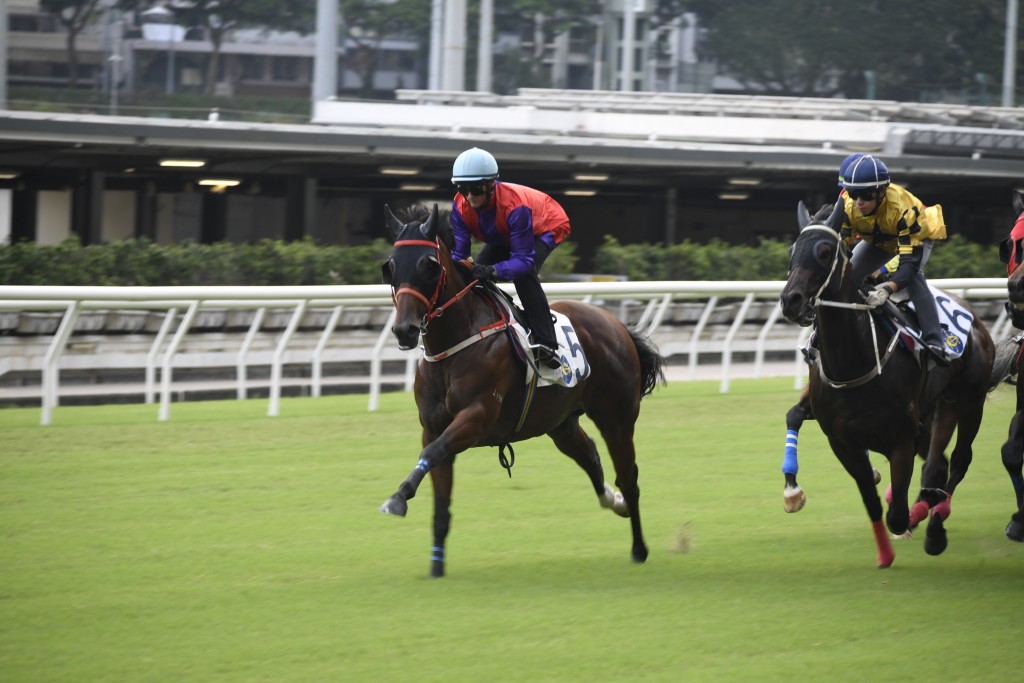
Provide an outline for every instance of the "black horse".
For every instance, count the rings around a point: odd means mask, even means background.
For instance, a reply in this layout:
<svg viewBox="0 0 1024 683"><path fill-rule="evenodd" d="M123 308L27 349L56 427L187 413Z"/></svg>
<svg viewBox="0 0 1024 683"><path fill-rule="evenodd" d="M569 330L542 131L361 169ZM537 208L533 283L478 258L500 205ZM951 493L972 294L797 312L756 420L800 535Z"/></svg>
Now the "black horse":
<svg viewBox="0 0 1024 683"><path fill-rule="evenodd" d="M1014 372L1017 376L1016 393L1016 411L1010 423L1008 439L1002 447L1002 460L1014 487L1018 511L1013 515L1005 530L1007 537L1015 541L1024 542L1024 477L1021 472L1024 467L1024 371L1024 348L1016 354ZM1007 282L1008 296L1007 309L1014 327L1024 330L1024 194L1016 190L1013 195L1012 203L1018 217L1009 237L1000 244L1001 257L1008 266L1008 278ZM1016 337L1017 344L1021 344L1021 337Z"/></svg>
<svg viewBox="0 0 1024 683"><path fill-rule="evenodd" d="M892 497L885 523L893 534L903 534L911 525L908 494L916 452L925 456L918 516L930 515L924 547L929 554L941 554L948 544L944 523L950 512L950 498L968 470L972 457L972 444L980 426L987 392L1006 376L1007 361L1001 370L994 368L995 347L985 326L974 316L964 353L947 368L930 363L927 355L911 351L900 342L900 336L862 302L861 283L853 282L847 270L850 253L839 232L844 217L841 200L825 218L826 210L812 220L802 202L797 213L801 231L793 247L789 276L781 295L782 312L789 320L804 325L816 321L816 364L810 375L810 405L838 460L855 481L872 524L878 552L877 566L888 567L894 560L894 550L882 523L882 504L877 493L868 450L883 454L890 462ZM943 452L956 429L957 437L950 461ZM969 310L968 304L949 295L950 300Z"/></svg>
<svg viewBox="0 0 1024 683"><path fill-rule="evenodd" d="M506 329L508 321L487 295L450 259L454 238L449 224L439 221L436 204L428 216L404 224L387 211L387 227L395 239L393 252L382 268L384 281L393 287L397 316L392 330L402 349L414 349L421 335L425 358L416 371L415 396L422 428L421 450L416 467L380 509L382 513L404 516L422 480L429 471L434 493L432 577L444 576L444 547L449 528L455 455L476 446L502 446L545 434L585 471L601 505L631 520L633 561L644 562L648 555L640 525L638 473L633 437L641 400L663 379L663 359L649 340L628 329L611 313L588 303L560 301L550 307L568 316L576 339L567 354L584 355L591 373L568 386L533 387L526 382L525 365L517 360ZM600 456L593 440L580 428L579 417L585 413L600 430L611 456L620 493L605 482ZM563 378L571 368L563 358Z"/></svg>

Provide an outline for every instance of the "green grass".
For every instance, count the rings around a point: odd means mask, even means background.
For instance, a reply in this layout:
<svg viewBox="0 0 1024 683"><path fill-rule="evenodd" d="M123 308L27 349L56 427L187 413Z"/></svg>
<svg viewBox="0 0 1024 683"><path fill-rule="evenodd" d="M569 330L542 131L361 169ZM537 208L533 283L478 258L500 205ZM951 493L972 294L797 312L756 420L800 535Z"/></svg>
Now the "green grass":
<svg viewBox="0 0 1024 683"><path fill-rule="evenodd" d="M520 444L511 480L498 465L495 448L474 450L458 459L446 579L428 580L431 515L430 485L427 481L404 519L381 516L376 509L415 465L420 441L412 396L384 394L379 412L366 413L366 396L284 400L279 418L266 418L266 400L174 404L169 423L156 423L157 406L58 407L52 426L40 427L38 409L0 409L4 447L0 460L0 679L6 681L717 681L1011 680L1019 675L1020 580L1024 549L1002 536L1014 500L998 454L1013 408L1012 394L1003 388L990 398L971 471L954 499L949 548L940 558L925 555L920 539L897 543L894 567L878 571L870 528L855 488L810 422L801 436L802 481L809 505L795 516L782 512L783 415L797 397L790 380L743 380L724 396L712 382L674 384L645 399L637 434L644 528L652 556L644 566L630 563L628 522L600 509L582 473L544 438Z"/></svg>

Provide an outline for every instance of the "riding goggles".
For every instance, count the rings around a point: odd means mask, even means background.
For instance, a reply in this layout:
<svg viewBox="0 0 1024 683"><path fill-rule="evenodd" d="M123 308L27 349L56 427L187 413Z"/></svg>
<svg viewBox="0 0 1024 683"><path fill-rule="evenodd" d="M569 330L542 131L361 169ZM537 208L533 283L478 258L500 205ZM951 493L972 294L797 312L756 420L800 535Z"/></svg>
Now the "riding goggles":
<svg viewBox="0 0 1024 683"><path fill-rule="evenodd" d="M482 195L486 194L490 186L488 182L480 182L478 183L461 183L457 185L457 192L465 197L471 195Z"/></svg>
<svg viewBox="0 0 1024 683"><path fill-rule="evenodd" d="M878 190L874 189L868 190L848 190L847 192L849 197L853 200L876 201L878 198Z"/></svg>

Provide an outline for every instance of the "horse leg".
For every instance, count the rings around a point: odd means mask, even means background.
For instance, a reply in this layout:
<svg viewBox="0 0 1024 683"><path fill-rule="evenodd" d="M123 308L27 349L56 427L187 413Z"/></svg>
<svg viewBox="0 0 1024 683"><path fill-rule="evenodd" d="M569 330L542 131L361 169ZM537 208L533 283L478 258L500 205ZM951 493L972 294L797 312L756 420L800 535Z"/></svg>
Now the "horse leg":
<svg viewBox="0 0 1024 683"><path fill-rule="evenodd" d="M947 460L943 452L958 424L957 413L950 403L941 403L936 406L932 427L932 434L925 464L922 470L920 500L915 506L915 511L926 505L931 511L931 517L927 527L924 548L929 555L939 555L947 548L948 540L944 523L949 514L949 499L956 486L965 474L972 458L971 444L980 425L980 414L978 410L963 411L963 423L959 425L959 432L951 460Z"/></svg>
<svg viewBox="0 0 1024 683"><path fill-rule="evenodd" d="M895 555L889 538L885 531L882 520L882 505L874 481L874 477L867 451L855 449L846 449L830 440L834 452L842 465L855 481L870 520L877 547L877 564L879 568L889 567L894 560Z"/></svg>
<svg viewBox="0 0 1024 683"><path fill-rule="evenodd" d="M787 432L782 471L785 479L784 494L784 510L788 513L796 512L802 509L806 502L806 496L797 482L796 477L798 470L798 453L797 449L799 432L805 420L813 418L809 403L809 392L805 390L798 403L787 412L786 419Z"/></svg>
<svg viewBox="0 0 1024 683"><path fill-rule="evenodd" d="M648 556L648 549L643 538L639 509L639 498L640 494L633 436L635 415L632 420L621 415L608 418L598 414L588 413L600 431L610 453L616 473L616 485L620 490L628 510L633 540L631 553L633 561L639 563L645 562Z"/></svg>
<svg viewBox="0 0 1024 683"><path fill-rule="evenodd" d="M908 492L914 469L916 452L914 441L897 442L887 455L890 465L892 498L886 516L886 524L890 532L897 536L901 536L908 530L910 517L908 499Z"/></svg>
<svg viewBox="0 0 1024 683"><path fill-rule="evenodd" d="M549 434L557 448L579 465L587 475L599 500L601 507L611 509L620 516L629 518L629 510L621 493L614 490L611 485L604 481L603 467L595 443L580 426L576 416L566 420L553 430Z"/></svg>
<svg viewBox="0 0 1024 683"><path fill-rule="evenodd" d="M1013 484L1018 510L1012 517L1005 530L1006 536L1011 540L1024 543L1024 476L1022 472L1024 468L1024 404L1022 400L1024 392L1024 383L1019 383L1017 389L1018 394L1017 411L1011 420L1009 430L1008 439L1002 447L1002 462Z"/></svg>
<svg viewBox="0 0 1024 683"><path fill-rule="evenodd" d="M430 469L430 473L434 496L433 537L433 544L430 571L431 577L436 578L443 577L445 572L445 541L449 531L451 518L450 509L453 484L453 471L454 457Z"/></svg>

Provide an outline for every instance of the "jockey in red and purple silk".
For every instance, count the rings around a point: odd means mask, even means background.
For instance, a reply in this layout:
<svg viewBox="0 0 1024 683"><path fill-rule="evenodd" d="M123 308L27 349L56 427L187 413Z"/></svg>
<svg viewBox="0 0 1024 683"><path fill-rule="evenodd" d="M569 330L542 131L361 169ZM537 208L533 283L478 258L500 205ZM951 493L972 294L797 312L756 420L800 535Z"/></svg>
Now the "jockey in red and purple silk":
<svg viewBox="0 0 1024 683"><path fill-rule="evenodd" d="M553 369L561 366L551 313L538 275L545 258L571 233L570 222L564 210L553 198L536 189L498 180L498 165L493 156L485 150L475 147L461 153L453 163L452 180L459 190L453 201L450 223L456 238L452 258L469 266L474 279L510 281L514 283L531 329L538 362ZM473 238L485 243L473 262L468 262Z"/></svg>

